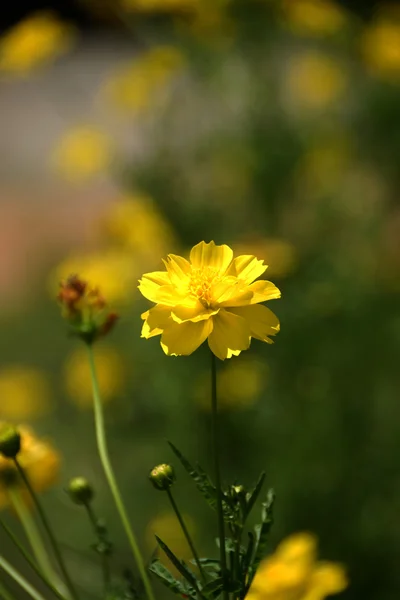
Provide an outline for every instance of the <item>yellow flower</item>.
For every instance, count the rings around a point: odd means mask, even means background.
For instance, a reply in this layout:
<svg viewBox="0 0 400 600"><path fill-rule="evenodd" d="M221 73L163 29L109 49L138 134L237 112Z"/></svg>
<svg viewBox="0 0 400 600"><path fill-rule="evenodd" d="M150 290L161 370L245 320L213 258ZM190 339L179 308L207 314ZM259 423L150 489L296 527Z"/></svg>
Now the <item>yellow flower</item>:
<svg viewBox="0 0 400 600"><path fill-rule="evenodd" d="M175 555L187 562L193 557L189 548L185 537L181 530L175 514L169 511L165 511L155 516L148 525L145 532L145 540L149 552L153 552L157 545L155 534L169 546ZM195 531L195 525L193 520L188 514L183 514L183 519L192 538ZM163 552L159 556L162 563L175 575L179 575L177 571L170 562Z"/></svg>
<svg viewBox="0 0 400 600"><path fill-rule="evenodd" d="M63 23L50 13L40 12L27 18L10 29L0 40L0 70L10 73L25 73L49 61L69 49L73 37L71 27Z"/></svg>
<svg viewBox="0 0 400 600"><path fill-rule="evenodd" d="M31 419L43 415L51 409L50 390L50 386L47 377L40 371L31 367L19 365L11 365L0 370L0 419L10 420Z"/></svg>
<svg viewBox="0 0 400 600"><path fill-rule="evenodd" d="M63 378L65 387L69 397L80 408L84 409L92 407L93 402L91 377L89 364L87 358L87 351L85 347L79 347L67 357L63 370ZM125 367L121 356L116 349L103 343L102 345L94 347L95 358L98 374L99 384L102 401L106 404L122 392L125 379Z"/></svg>
<svg viewBox="0 0 400 600"><path fill-rule="evenodd" d="M398 13L396 18L392 18L383 16L365 30L361 40L362 46L362 50L365 60L373 72L384 77L394 78L399 81L400 73L400 16Z"/></svg>
<svg viewBox="0 0 400 600"><path fill-rule="evenodd" d="M334 34L341 30L345 25L347 21L347 15L343 8L330 0L284 0L283 5L284 19L289 28L294 32L302 35L323 36Z"/></svg>
<svg viewBox="0 0 400 600"><path fill-rule="evenodd" d="M36 438L30 429L25 426L19 426L18 430L21 436L21 449L18 455L19 462L24 469L33 487L36 492L42 492L46 490L54 484L58 476L60 467L60 457L58 453L50 443L41 439ZM13 461L0 456L0 508L7 506L9 502L6 482L8 478L8 473L15 473L15 467ZM21 491L25 493L24 488Z"/></svg>
<svg viewBox="0 0 400 600"><path fill-rule="evenodd" d="M269 336L274 335L280 330L279 321L272 311L259 303L280 297L280 292L272 282L262 280L254 281L268 269L262 260L250 255L244 255L233 258L233 250L226 245L216 245L213 241L209 243L201 242L190 251L190 262L182 257L170 254L164 263L167 270L163 272L154 272L143 275L139 287L142 294L157 305L141 315L145 322L142 329L142 337L148 338L161 334L161 346L167 355L190 355L207 339L211 351L222 360L237 355L248 348L252 337L268 343L273 343Z"/></svg>
<svg viewBox="0 0 400 600"><path fill-rule="evenodd" d="M161 215L156 206L149 197L144 194L138 193L118 200L112 204L104 216L101 227L113 242L118 242L123 246L144 258L152 259L156 256L165 253L165 249L173 243L174 238L172 230L166 219ZM148 244L151 238L152 243Z"/></svg>
<svg viewBox="0 0 400 600"><path fill-rule="evenodd" d="M343 567L335 563L317 561L317 545L315 537L308 533L298 533L289 537L279 545L274 555L264 560L261 564L245 600L323 600L326 596L344 591L348 584Z"/></svg>
<svg viewBox="0 0 400 600"><path fill-rule="evenodd" d="M186 11L192 9L197 5L199 0L123 0L123 5L126 10L130 10L138 12L149 13L156 12L160 12L167 13L165 12Z"/></svg>
<svg viewBox="0 0 400 600"><path fill-rule="evenodd" d="M290 102L298 106L308 109L319 109L324 108L332 104L339 99L344 91L346 82L346 77L344 72L340 65L334 60L328 56L318 52L310 51L297 56L289 63L286 75L287 94Z"/></svg>
<svg viewBox="0 0 400 600"><path fill-rule="evenodd" d="M106 170L110 166L112 155L110 139L102 132L92 127L84 126L69 130L55 148L52 157L52 161L55 169L62 175L68 179L78 181L94 176Z"/></svg>
<svg viewBox="0 0 400 600"><path fill-rule="evenodd" d="M120 70L105 86L105 94L116 108L130 112L139 112L152 107L160 101L160 94L177 74L181 71L185 63L185 59L180 50L172 46L156 46L146 52L138 58L124 66Z"/></svg>
<svg viewBox="0 0 400 600"><path fill-rule="evenodd" d="M59 282L67 278L72 274L78 274L81 279L90 282L90 288L99 288L109 304L114 306L127 301L131 298L136 280L136 276L133 258L124 252L109 250L111 251L97 252L67 257L60 265L58 265L50 275L49 282L49 291L54 298L59 289Z"/></svg>

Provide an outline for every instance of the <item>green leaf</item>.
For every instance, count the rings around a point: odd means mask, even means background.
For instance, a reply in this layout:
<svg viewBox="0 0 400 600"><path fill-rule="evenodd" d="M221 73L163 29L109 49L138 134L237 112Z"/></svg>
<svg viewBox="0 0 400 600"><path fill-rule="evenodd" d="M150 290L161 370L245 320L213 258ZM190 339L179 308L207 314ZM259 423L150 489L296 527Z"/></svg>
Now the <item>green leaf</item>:
<svg viewBox="0 0 400 600"><path fill-rule="evenodd" d="M222 591L223 587L223 577L219 577L209 582L202 588L202 594L207 598L213 599L218 597Z"/></svg>
<svg viewBox="0 0 400 600"><path fill-rule="evenodd" d="M241 565L243 586L244 588L247 577L248 572L251 562L256 539L254 533L248 531L248 543L247 548L242 560Z"/></svg>
<svg viewBox="0 0 400 600"><path fill-rule="evenodd" d="M263 485L266 476L265 472L262 472L254 488L250 493L248 498L246 499L247 501L246 511L244 521L250 513L259 495Z"/></svg>
<svg viewBox="0 0 400 600"><path fill-rule="evenodd" d="M262 521L261 525L257 525L255 529L256 531L256 543L254 556L249 569L249 580L246 588L248 590L260 563L264 555L269 533L273 522L273 509L275 497L274 491L270 489L267 494L267 499L262 505Z"/></svg>
<svg viewBox="0 0 400 600"><path fill-rule="evenodd" d="M187 566L182 560L178 559L165 543L156 535L156 539L160 547L165 553L169 559L181 574L194 588L198 589L198 581L194 574Z"/></svg>
<svg viewBox="0 0 400 600"><path fill-rule="evenodd" d="M151 564L149 568L150 572L157 576L162 582L165 586L169 588L172 592L180 594L188 595L192 598L196 598L196 592L193 588L189 588L180 581L175 578L172 574L158 559L154 559Z"/></svg>
<svg viewBox="0 0 400 600"><path fill-rule="evenodd" d="M205 569L209 571L220 572L221 570L220 561L219 559L203 558L199 558L200 563ZM195 565L197 564L195 559L191 559L190 562Z"/></svg>

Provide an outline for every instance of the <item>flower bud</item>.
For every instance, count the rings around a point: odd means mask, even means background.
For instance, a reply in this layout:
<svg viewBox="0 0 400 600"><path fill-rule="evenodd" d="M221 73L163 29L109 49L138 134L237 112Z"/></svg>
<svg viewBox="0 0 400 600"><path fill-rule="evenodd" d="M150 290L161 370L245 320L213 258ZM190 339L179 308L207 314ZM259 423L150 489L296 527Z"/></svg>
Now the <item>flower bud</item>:
<svg viewBox="0 0 400 600"><path fill-rule="evenodd" d="M90 503L93 498L94 494L93 489L89 482L83 477L76 477L70 481L68 486L67 491L72 501L77 504L81 505L85 505Z"/></svg>
<svg viewBox="0 0 400 600"><path fill-rule="evenodd" d="M150 480L156 489L163 491L165 491L170 488L175 481L176 478L174 470L172 466L168 464L160 464L152 469L149 475Z"/></svg>
<svg viewBox="0 0 400 600"><path fill-rule="evenodd" d="M7 458L12 459L16 458L21 448L21 437L19 431L13 426L9 424L5 424L0 427L0 454Z"/></svg>

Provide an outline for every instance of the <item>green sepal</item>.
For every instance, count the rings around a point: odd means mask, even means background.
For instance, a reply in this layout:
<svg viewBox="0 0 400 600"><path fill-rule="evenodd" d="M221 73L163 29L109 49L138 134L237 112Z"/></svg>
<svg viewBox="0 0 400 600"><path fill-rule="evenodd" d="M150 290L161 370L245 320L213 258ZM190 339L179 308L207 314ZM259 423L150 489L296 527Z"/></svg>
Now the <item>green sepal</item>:
<svg viewBox="0 0 400 600"><path fill-rule="evenodd" d="M188 582L191 585L195 588L198 588L199 583L195 575L188 567L184 562L175 556L175 555L165 543L156 535L156 539L160 547L165 553L171 562L181 574Z"/></svg>
<svg viewBox="0 0 400 600"><path fill-rule="evenodd" d="M183 594L195 599L196 597L196 592L193 587L189 587L182 582L176 579L168 569L161 563L159 559L154 559L149 567L149 571L155 575L165 586L173 592L179 594Z"/></svg>

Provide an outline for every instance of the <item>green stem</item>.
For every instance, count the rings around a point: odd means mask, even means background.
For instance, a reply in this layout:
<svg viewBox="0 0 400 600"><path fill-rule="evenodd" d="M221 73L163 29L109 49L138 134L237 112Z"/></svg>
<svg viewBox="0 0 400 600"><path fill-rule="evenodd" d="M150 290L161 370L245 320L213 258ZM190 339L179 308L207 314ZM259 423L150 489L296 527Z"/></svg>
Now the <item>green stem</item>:
<svg viewBox="0 0 400 600"><path fill-rule="evenodd" d="M35 561L25 549L23 545L5 523L0 519L0 525L4 530L29 565L36 574L49 588L59 600L66 600L65 596L60 593L43 575L37 565Z"/></svg>
<svg viewBox="0 0 400 600"><path fill-rule="evenodd" d="M15 600L15 598L7 588L0 582L0 599L3 600Z"/></svg>
<svg viewBox="0 0 400 600"><path fill-rule="evenodd" d="M100 533L99 528L99 522L90 504L91 503L85 503L85 507L90 521L91 521L95 534L97 537L100 544L105 543L110 547L107 539L105 539L105 535ZM101 554L102 567L104 584L106 590L110 582L109 554L104 550Z"/></svg>
<svg viewBox="0 0 400 600"><path fill-rule="evenodd" d="M91 344L87 344L93 391L94 409L96 436L99 455L114 501L131 547L132 552L145 588L148 600L155 600L148 575L146 571L140 551L130 523L128 515L119 490L109 457L105 430L103 410L96 371L93 350Z"/></svg>
<svg viewBox="0 0 400 600"><path fill-rule="evenodd" d="M183 518L173 497L170 488L167 488L167 494L173 509L190 548L202 578L204 584L206 582L206 577L194 545Z"/></svg>
<svg viewBox="0 0 400 600"><path fill-rule="evenodd" d="M217 506L218 524L220 547L220 560L223 583L223 596L224 600L229 600L228 583L228 576L225 543L225 535L223 511L222 496L221 481L219 459L219 435L218 420L217 397L216 356L211 351L211 393L212 415L212 431L213 445L214 463L215 479L217 494Z"/></svg>
<svg viewBox="0 0 400 600"><path fill-rule="evenodd" d="M80 600L75 590L74 586L67 570L61 553L49 522L37 495L32 486L28 477L19 462L17 456L14 460L15 465L33 501L44 528L47 534L56 560L62 573L68 589L73 600Z"/></svg>
<svg viewBox="0 0 400 600"><path fill-rule="evenodd" d="M16 582L18 583L20 587L26 591L34 600L45 600L45 598L25 579L23 575L18 572L1 554L0 556L0 568L10 577Z"/></svg>
<svg viewBox="0 0 400 600"><path fill-rule="evenodd" d="M33 552L40 570L44 576L46 580L53 583L54 587L58 587L60 581L56 581L56 575L54 572L41 536L36 524L23 499L19 491L16 487L10 487L8 490L8 495L21 523Z"/></svg>

